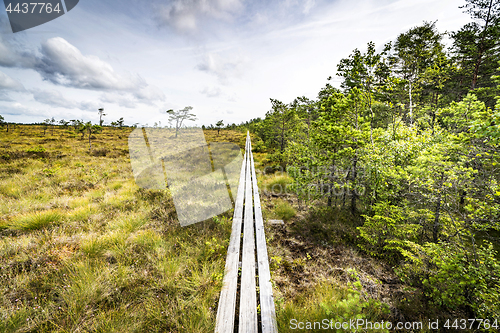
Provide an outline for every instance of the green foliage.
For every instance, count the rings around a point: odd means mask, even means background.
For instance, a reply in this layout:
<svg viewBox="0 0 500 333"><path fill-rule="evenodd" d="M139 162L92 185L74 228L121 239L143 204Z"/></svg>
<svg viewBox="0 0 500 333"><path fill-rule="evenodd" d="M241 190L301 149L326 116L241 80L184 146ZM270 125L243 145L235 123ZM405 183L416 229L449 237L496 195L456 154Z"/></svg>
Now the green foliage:
<svg viewBox="0 0 500 333"><path fill-rule="evenodd" d="M363 296L364 291L358 280L350 285L348 288L339 287L337 282L333 281L326 281L319 283L308 297L304 298L300 298L294 301L287 300L284 305L277 305L279 331L290 331L294 322L302 322L306 331L321 331L326 329L319 325L326 319L330 324L330 319L333 324L346 322L348 323L352 320L362 319L372 322L379 322L387 320L389 310L387 304L371 299L366 300ZM367 332L389 332L385 328L383 329L368 329ZM355 270L350 270L355 274ZM330 330L328 326L326 330Z"/></svg>
<svg viewBox="0 0 500 333"><path fill-rule="evenodd" d="M372 216L364 215L365 221L362 227L358 227L361 237L367 242L359 244L362 249L375 256L385 256L390 257L399 254L407 257L412 255L408 250L408 243L414 242L422 226L418 224L407 223L408 216L404 211L404 207L395 206L385 202L377 202L372 208L374 212Z"/></svg>
<svg viewBox="0 0 500 333"><path fill-rule="evenodd" d="M485 110L483 109L476 113L476 119L472 123L471 130L474 134L477 139L483 140L487 142L492 145L500 145L500 98L498 98L495 109L493 111L489 109Z"/></svg>
<svg viewBox="0 0 500 333"><path fill-rule="evenodd" d="M444 126L446 128L450 131L455 133L468 131L472 122L472 131L479 132L481 127L485 125L483 122L490 118L491 112L487 112L485 104L477 99L476 95L469 93L461 102L452 102L448 107L440 109L438 118Z"/></svg>
<svg viewBox="0 0 500 333"><path fill-rule="evenodd" d="M281 200L276 203L275 208L275 213L279 218L284 220L287 221L294 217L296 213L295 209L286 201Z"/></svg>
<svg viewBox="0 0 500 333"><path fill-rule="evenodd" d="M43 147L41 146L37 146L35 147L31 147L27 149L26 148L26 152L31 153L42 153L46 151L47 150Z"/></svg>
<svg viewBox="0 0 500 333"><path fill-rule="evenodd" d="M195 114L189 112L194 108L190 106L188 106L180 110L175 111L171 109L166 111L169 115L169 121L171 124L175 124L176 131L175 138L176 136L177 138L179 130L183 127L182 126L185 120L194 121L197 119Z"/></svg>
<svg viewBox="0 0 500 333"><path fill-rule="evenodd" d="M279 195L287 193L291 193L291 185L294 180L286 175L277 175L266 179L262 180L262 190Z"/></svg>
<svg viewBox="0 0 500 333"><path fill-rule="evenodd" d="M497 276L486 271L498 271L494 255L476 246L500 231L500 90L498 86L499 32L498 6L495 1L469 0L466 6L467 11L476 21L451 34L453 41L452 50L446 50L442 41L444 34L437 30L435 22L426 22L399 35L396 40L377 52L374 43L368 43L365 50L356 49L338 64L338 75L343 78L340 91L327 82L314 101L299 96L290 105L272 99L273 110L252 127L269 148L268 159L287 168L290 192L297 196L299 207L304 200L320 208L328 208L342 216L341 224L338 218L320 218L306 226L297 223L299 230L333 243L331 233L344 238L344 242L353 242L370 255L398 265L396 270L403 283L426 288L427 294L438 308L465 311L468 315L497 314L492 300L498 295ZM277 181L263 179L262 186L278 185ZM356 295L351 295L349 302L356 303ZM452 286L445 286L445 281L454 281ZM455 286L466 286L466 293ZM443 295L438 294L441 289L447 289Z"/></svg>
<svg viewBox="0 0 500 333"><path fill-rule="evenodd" d="M500 314L500 305L498 301L500 297L500 263L491 243L486 246L477 249L477 253L466 252L443 242L442 244L429 244L424 248L435 266L429 273L429 278L422 280L427 294L435 303L453 309L461 307L467 309L477 317L486 318L497 318Z"/></svg>

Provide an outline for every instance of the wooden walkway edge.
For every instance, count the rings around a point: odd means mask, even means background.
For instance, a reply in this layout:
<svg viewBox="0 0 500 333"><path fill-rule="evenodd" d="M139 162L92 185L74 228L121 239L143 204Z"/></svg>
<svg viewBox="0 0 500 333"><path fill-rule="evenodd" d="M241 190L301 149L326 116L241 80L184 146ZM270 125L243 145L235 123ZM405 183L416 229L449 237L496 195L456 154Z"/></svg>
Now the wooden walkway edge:
<svg viewBox="0 0 500 333"><path fill-rule="evenodd" d="M272 287L259 192L258 189L250 138L247 132L246 147L240 177L233 218L232 231L226 260L225 273L218 308L215 333L234 333L237 324L239 333L259 333L258 323L260 319L257 310L257 299L260 303L261 333L277 333L277 327ZM240 253L241 255L241 279L239 280L239 274ZM238 300L239 295L239 314L236 313ZM240 282L240 288L238 291L238 282ZM258 275L258 289L256 277Z"/></svg>

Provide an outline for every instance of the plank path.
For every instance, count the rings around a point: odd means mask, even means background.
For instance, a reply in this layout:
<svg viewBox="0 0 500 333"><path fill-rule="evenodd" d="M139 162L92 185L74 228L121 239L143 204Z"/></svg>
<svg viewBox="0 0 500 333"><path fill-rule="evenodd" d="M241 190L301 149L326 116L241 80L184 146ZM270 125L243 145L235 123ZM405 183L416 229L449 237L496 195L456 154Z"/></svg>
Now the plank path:
<svg viewBox="0 0 500 333"><path fill-rule="evenodd" d="M245 152L241 170L232 224L232 231L228 248L223 284L220 296L215 329L215 333L232 333L237 331L241 333L277 333L277 327L270 272L261 206L249 134L247 133ZM256 310L260 305L260 313ZM261 326L259 331L259 321Z"/></svg>

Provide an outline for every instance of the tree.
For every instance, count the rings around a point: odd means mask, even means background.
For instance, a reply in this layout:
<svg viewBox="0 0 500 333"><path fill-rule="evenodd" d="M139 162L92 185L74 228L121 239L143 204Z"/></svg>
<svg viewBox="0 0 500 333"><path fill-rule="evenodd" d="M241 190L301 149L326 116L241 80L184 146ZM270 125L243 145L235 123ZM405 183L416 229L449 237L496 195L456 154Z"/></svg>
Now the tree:
<svg viewBox="0 0 500 333"><path fill-rule="evenodd" d="M217 122L215 126L216 126L218 133L219 136L220 129L223 125L224 127L223 120L221 120Z"/></svg>
<svg viewBox="0 0 500 333"><path fill-rule="evenodd" d="M266 142L269 147L278 149L275 156L281 164L284 162L284 153L289 141L295 136L297 135L297 130L302 123L300 121L294 109L288 105L278 100L270 99L272 105L272 109L266 113L266 118L261 122L256 119L252 120L256 122L258 127L257 131L264 142Z"/></svg>
<svg viewBox="0 0 500 333"><path fill-rule="evenodd" d="M4 117L0 115L0 126L2 126L2 127L7 124L4 120Z"/></svg>
<svg viewBox="0 0 500 333"><path fill-rule="evenodd" d="M301 96L296 98L290 105L295 111L298 116L307 124L307 137L309 138L311 127L312 122L316 120L319 116L317 107L314 102L305 96Z"/></svg>
<svg viewBox="0 0 500 333"><path fill-rule="evenodd" d="M120 119L116 121L117 126L121 129L124 125L124 119L122 116Z"/></svg>
<svg viewBox="0 0 500 333"><path fill-rule="evenodd" d="M373 95L377 86L382 85L389 75L389 69L383 58L391 47L390 43L386 45L381 53L376 53L375 44L371 41L367 46L367 51L363 54L357 49L346 59L342 59L338 66L337 75L342 76L344 80L341 86L348 91L354 88L358 88L365 100L370 112L370 139L373 146L373 125L374 121L373 100Z"/></svg>
<svg viewBox="0 0 500 333"><path fill-rule="evenodd" d="M476 53L471 88L475 89L478 79L479 69L483 60L487 56L486 52L495 48L500 45L500 41L498 40L500 24L500 2L497 0L466 0L467 4L460 8L467 8L466 12L470 14L473 19L477 21L472 24L479 30L479 37L475 44L476 49Z"/></svg>
<svg viewBox="0 0 500 333"><path fill-rule="evenodd" d="M484 101L488 107L493 108L495 103L494 97L497 93L494 90L496 86L491 77L499 72L497 68L500 57L500 2L497 0L467 0L467 5L460 7L466 9L465 12L469 13L474 21L465 25L458 31L451 34L453 41L452 53L457 66L457 71L453 81L459 82L458 88L459 90L458 100L462 99L467 93L469 89L475 90L476 95Z"/></svg>
<svg viewBox="0 0 500 333"><path fill-rule="evenodd" d="M104 109L103 108L99 108L98 111L100 119L99 122L99 126L102 126L103 122L104 122L102 118L102 117L107 115L104 113Z"/></svg>
<svg viewBox="0 0 500 333"><path fill-rule="evenodd" d="M175 111L171 109L166 111L169 115L169 120L170 124L175 123L175 130L176 128L175 137L177 138L179 130L182 126L182 125L185 120L193 121L197 120L196 115L189 112L194 108L190 106L188 106L183 109L176 111Z"/></svg>
<svg viewBox="0 0 500 333"><path fill-rule="evenodd" d="M43 124L44 136L46 135L46 130L47 130L50 123L51 123L51 119L48 119L48 118L44 120Z"/></svg>
<svg viewBox="0 0 500 333"><path fill-rule="evenodd" d="M83 136L83 132L87 131L89 140L89 150L93 149L92 148L91 140L92 138L92 134L94 134L99 133L102 129L102 127L101 126L96 124L94 125L90 122L92 121L88 121L88 122L82 125L82 138Z"/></svg>
<svg viewBox="0 0 500 333"><path fill-rule="evenodd" d="M124 125L124 119L122 116L119 120L111 122L111 126L115 127L119 127L121 129Z"/></svg>
<svg viewBox="0 0 500 333"><path fill-rule="evenodd" d="M66 128L70 122L63 119L62 118L59 122L60 125L64 127L62 128Z"/></svg>
<svg viewBox="0 0 500 333"><path fill-rule="evenodd" d="M51 135L54 135L54 127L56 123L56 121L54 117L53 116L50 120L51 128Z"/></svg>

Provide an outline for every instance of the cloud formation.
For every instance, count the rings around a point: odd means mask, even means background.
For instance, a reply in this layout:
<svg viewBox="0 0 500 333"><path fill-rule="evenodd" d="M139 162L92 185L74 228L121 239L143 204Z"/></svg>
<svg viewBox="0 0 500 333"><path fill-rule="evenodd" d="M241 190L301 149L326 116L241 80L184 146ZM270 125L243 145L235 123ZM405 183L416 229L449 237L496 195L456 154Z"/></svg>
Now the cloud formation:
<svg viewBox="0 0 500 333"><path fill-rule="evenodd" d="M157 87L156 86L148 85L148 86L141 89L133 93L133 96L139 101L146 104L150 104L150 105L157 101L165 101L166 98L164 93Z"/></svg>
<svg viewBox="0 0 500 333"><path fill-rule="evenodd" d="M0 34L0 67L30 69L39 73L44 80L58 86L80 89L109 92L101 96L100 101L114 104L128 108L135 108L138 103L152 105L156 102L165 100L165 95L159 88L147 84L145 80L138 75L116 72L110 64L93 55L83 55L80 50L61 37L51 38L42 43L38 53L31 52L26 48L22 48L22 43L3 39ZM30 91L33 95L34 100L42 104L70 109L76 108L82 110L93 110L99 107L96 101L87 101L81 102L69 100L62 95L60 91L52 89L35 89ZM7 101L13 101L9 96L9 92L16 91L26 91L24 85L0 71L0 100ZM15 112L20 108L14 108Z"/></svg>
<svg viewBox="0 0 500 333"><path fill-rule="evenodd" d="M13 101L13 99L9 96L9 92L20 92L25 91L25 89L23 85L18 81L12 78L6 74L0 71L0 101Z"/></svg>
<svg viewBox="0 0 500 333"><path fill-rule="evenodd" d="M42 78L58 85L82 89L101 90L136 90L147 86L147 82L138 75L124 74L119 74L113 69L111 65L95 56L85 56L74 46L62 38L57 37L49 39L42 44L41 49L42 57L38 59L35 69L39 72Z"/></svg>
<svg viewBox="0 0 500 333"><path fill-rule="evenodd" d="M55 107L59 107L68 108L68 109L77 107L77 103L76 103L65 98L59 91L53 90L35 90L33 93L33 97L37 102Z"/></svg>
<svg viewBox="0 0 500 333"><path fill-rule="evenodd" d="M218 87L214 87L210 88L208 87L204 87L201 91L200 89L200 93L206 95L206 96L211 98L213 97L217 97L221 96L222 92L222 90Z"/></svg>
<svg viewBox="0 0 500 333"><path fill-rule="evenodd" d="M54 89L36 89L32 91L34 100L40 103L51 106L53 108L59 107L67 109L76 109L95 112L99 107L103 106L95 101L85 100L87 101L75 101L65 98L61 92Z"/></svg>
<svg viewBox="0 0 500 333"><path fill-rule="evenodd" d="M199 22L207 18L221 20L229 20L243 8L243 0L174 0L164 4L157 5L157 17L160 23L171 27L180 32L186 33L198 31Z"/></svg>
<svg viewBox="0 0 500 333"><path fill-rule="evenodd" d="M214 53L207 53L196 67L198 70L206 72L217 77L222 84L227 84L230 78L234 77L238 78L242 76L245 68L249 61L246 57L237 56L229 57L223 57L218 54Z"/></svg>
<svg viewBox="0 0 500 333"><path fill-rule="evenodd" d="M0 91L4 90L21 91L25 90L24 86L18 81L12 78L6 74L0 71Z"/></svg>

